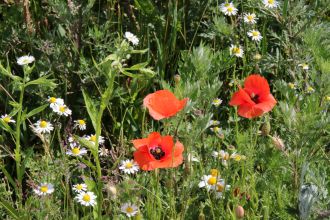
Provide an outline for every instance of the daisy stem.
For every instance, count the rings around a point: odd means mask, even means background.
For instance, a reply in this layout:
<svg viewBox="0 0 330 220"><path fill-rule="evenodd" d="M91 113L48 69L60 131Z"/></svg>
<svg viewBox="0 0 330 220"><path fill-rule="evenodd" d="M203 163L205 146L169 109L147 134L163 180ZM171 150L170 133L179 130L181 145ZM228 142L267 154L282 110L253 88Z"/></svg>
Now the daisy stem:
<svg viewBox="0 0 330 220"><path fill-rule="evenodd" d="M15 147L16 145L15 152L16 169L17 175L17 180L18 190L17 194L18 196L18 203L21 209L22 207L22 178L23 176L21 172L22 171L21 166L21 154L20 135L21 131L20 129L21 125L21 121L23 105L23 101L25 89L26 75L24 70L24 76L23 81L21 87L19 102L19 109L17 113L17 119L15 135Z"/></svg>

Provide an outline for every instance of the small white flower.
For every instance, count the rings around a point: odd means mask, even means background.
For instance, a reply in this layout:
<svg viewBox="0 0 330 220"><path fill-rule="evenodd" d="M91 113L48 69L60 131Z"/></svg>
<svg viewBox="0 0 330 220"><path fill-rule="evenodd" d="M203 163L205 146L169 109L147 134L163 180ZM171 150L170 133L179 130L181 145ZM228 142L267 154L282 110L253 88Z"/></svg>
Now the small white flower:
<svg viewBox="0 0 330 220"><path fill-rule="evenodd" d="M274 8L278 7L279 3L275 0L263 0L263 4L264 4L266 8Z"/></svg>
<svg viewBox="0 0 330 220"><path fill-rule="evenodd" d="M95 192L86 191L88 192L81 191L75 198L81 205L88 206L93 206L97 204L96 200L97 196L93 193Z"/></svg>
<svg viewBox="0 0 330 220"><path fill-rule="evenodd" d="M139 40L135 35L130 32L125 32L125 38L134 45L138 45L139 44Z"/></svg>
<svg viewBox="0 0 330 220"><path fill-rule="evenodd" d="M252 40L258 42L260 42L263 37L261 35L259 31L255 30L252 30L247 33L249 37L251 37Z"/></svg>
<svg viewBox="0 0 330 220"><path fill-rule="evenodd" d="M87 154L87 150L85 148L81 148L80 146L73 142L74 143L70 143L70 145L71 149L68 149L66 153L68 155L80 157L85 154Z"/></svg>
<svg viewBox="0 0 330 220"><path fill-rule="evenodd" d="M230 185L226 185L224 179L220 179L217 183L215 189L216 194L216 198L222 198L223 196L224 191L226 191L230 189Z"/></svg>
<svg viewBox="0 0 330 220"><path fill-rule="evenodd" d="M139 167L137 163L133 160L125 160L121 161L121 166L120 164L119 169L123 172L127 174L133 174L139 171Z"/></svg>
<svg viewBox="0 0 330 220"><path fill-rule="evenodd" d="M64 105L64 100L60 98L52 97L48 97L48 101L50 104L50 106L53 110L54 112L54 108L57 106L55 105Z"/></svg>
<svg viewBox="0 0 330 220"><path fill-rule="evenodd" d="M134 204L130 203L124 203L121 207L121 211L127 215L127 217L131 217L135 216L138 212L138 206Z"/></svg>
<svg viewBox="0 0 330 220"><path fill-rule="evenodd" d="M213 106L217 107L222 104L223 101L219 98L217 98L213 100L212 103Z"/></svg>
<svg viewBox="0 0 330 220"><path fill-rule="evenodd" d="M216 126L220 124L220 121L216 120L211 120L209 121L207 126L209 127L212 126Z"/></svg>
<svg viewBox="0 0 330 220"><path fill-rule="evenodd" d="M259 18L257 18L255 13L246 13L244 16L244 22L248 24L256 24L258 19Z"/></svg>
<svg viewBox="0 0 330 220"><path fill-rule="evenodd" d="M72 111L65 105L54 105L53 111L59 115L61 115L68 116L72 114Z"/></svg>
<svg viewBox="0 0 330 220"><path fill-rule="evenodd" d="M43 134L41 133L50 133L54 128L52 124L51 123L44 120L40 120L35 123L33 128L35 132Z"/></svg>
<svg viewBox="0 0 330 220"><path fill-rule="evenodd" d="M73 189L72 187L73 191L74 191L78 193L80 193L86 191L87 191L87 185L83 183L79 184L77 184L73 185Z"/></svg>
<svg viewBox="0 0 330 220"><path fill-rule="evenodd" d="M6 114L4 115L2 115L1 118L2 121L7 124L10 123L15 123L15 120L12 119L12 117Z"/></svg>
<svg viewBox="0 0 330 220"><path fill-rule="evenodd" d="M315 89L313 87L309 86L307 88L307 92L310 93L316 92L315 91Z"/></svg>
<svg viewBox="0 0 330 220"><path fill-rule="evenodd" d="M309 70L309 68L308 64L304 63L302 64L297 65L301 67L302 67L303 70Z"/></svg>
<svg viewBox="0 0 330 220"><path fill-rule="evenodd" d="M25 65L26 65L31 63L35 61L35 58L32 56L27 55L25 56L19 57L17 60L17 64L22 65L20 66Z"/></svg>
<svg viewBox="0 0 330 220"><path fill-rule="evenodd" d="M49 194L52 194L54 191L54 186L52 184L48 183L44 183L40 184L37 188L33 189L33 190L36 194L41 196Z"/></svg>
<svg viewBox="0 0 330 220"><path fill-rule="evenodd" d="M81 119L77 119L79 120L75 120L74 123L75 123L74 127L77 127L81 130L86 130L86 124L85 120Z"/></svg>
<svg viewBox="0 0 330 220"><path fill-rule="evenodd" d="M223 135L223 132L221 128L216 126L209 129L211 130L211 131L218 135Z"/></svg>
<svg viewBox="0 0 330 220"><path fill-rule="evenodd" d="M292 89L296 89L296 85L295 84L290 82L289 84L288 82L288 86Z"/></svg>
<svg viewBox="0 0 330 220"><path fill-rule="evenodd" d="M99 149L98 154L99 152L99 156L104 157L108 156L110 152L109 151L106 147L103 146Z"/></svg>
<svg viewBox="0 0 330 220"><path fill-rule="evenodd" d="M91 142L95 145L96 139L96 135L94 134L92 135L85 136L85 139ZM99 141L98 139L99 145L101 145L105 142L104 137L100 136L99 137Z"/></svg>
<svg viewBox="0 0 330 220"><path fill-rule="evenodd" d="M220 152L214 151L212 152L212 156L214 157L222 160L222 164L225 166L229 165L227 163L227 162L230 158L230 157L229 153L223 150L218 151Z"/></svg>
<svg viewBox="0 0 330 220"><path fill-rule="evenodd" d="M241 57L242 59L244 52L244 51L242 47L243 46L238 45L238 46L232 44L230 48L230 55L233 55L237 57Z"/></svg>
<svg viewBox="0 0 330 220"><path fill-rule="evenodd" d="M223 14L224 12L224 14L229 16L236 15L238 11L238 9L234 7L233 3L231 2L229 3L225 3L221 4L220 9Z"/></svg>
<svg viewBox="0 0 330 220"><path fill-rule="evenodd" d="M239 153L234 152L230 157L232 159L233 159L238 162L239 161L247 159L246 158L246 156L238 154Z"/></svg>
<svg viewBox="0 0 330 220"><path fill-rule="evenodd" d="M199 184L198 183L199 188L206 188L208 190L215 189L217 181L217 177L210 175L205 175L200 179L202 179Z"/></svg>
<svg viewBox="0 0 330 220"><path fill-rule="evenodd" d="M197 156L196 156L192 153L188 153L187 158L188 161L191 162L200 162L200 161Z"/></svg>

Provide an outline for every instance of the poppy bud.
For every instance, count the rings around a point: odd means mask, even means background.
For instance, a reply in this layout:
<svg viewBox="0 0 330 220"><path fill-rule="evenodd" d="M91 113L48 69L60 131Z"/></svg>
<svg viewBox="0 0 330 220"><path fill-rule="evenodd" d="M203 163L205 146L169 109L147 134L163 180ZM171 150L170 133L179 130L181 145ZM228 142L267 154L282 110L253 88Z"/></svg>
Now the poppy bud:
<svg viewBox="0 0 330 220"><path fill-rule="evenodd" d="M181 80L181 76L179 74L176 74L175 76L174 74L174 78L175 84L179 84Z"/></svg>
<svg viewBox="0 0 330 220"><path fill-rule="evenodd" d="M265 136L269 135L271 128L270 124L268 121L264 123L263 124L261 128L261 133L264 137Z"/></svg>
<svg viewBox="0 0 330 220"><path fill-rule="evenodd" d="M240 219L244 217L244 208L243 207L239 205L239 206L236 207L235 212L237 218Z"/></svg>
<svg viewBox="0 0 330 220"><path fill-rule="evenodd" d="M254 59L258 61L259 60L263 57L258 53L254 55Z"/></svg>
<svg viewBox="0 0 330 220"><path fill-rule="evenodd" d="M285 146L283 141L280 137L276 136L275 136L270 137L272 138L273 144L278 150L284 151Z"/></svg>

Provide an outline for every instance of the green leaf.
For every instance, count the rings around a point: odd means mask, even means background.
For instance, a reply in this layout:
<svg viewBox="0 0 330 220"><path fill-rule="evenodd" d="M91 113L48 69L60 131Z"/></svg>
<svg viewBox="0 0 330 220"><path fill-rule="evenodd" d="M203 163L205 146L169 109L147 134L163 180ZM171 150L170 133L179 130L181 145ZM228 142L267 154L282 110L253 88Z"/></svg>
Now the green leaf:
<svg viewBox="0 0 330 220"><path fill-rule="evenodd" d="M149 62L142 62L144 63L139 63L132 66L128 68L125 68L125 70L138 70L147 66Z"/></svg>
<svg viewBox="0 0 330 220"><path fill-rule="evenodd" d="M4 68L0 62L0 74L4 75L5 76L10 77L12 80L17 81L22 81L22 78L18 76L16 76L11 73L9 68L7 69Z"/></svg>
<svg viewBox="0 0 330 220"><path fill-rule="evenodd" d="M77 138L78 142L82 145L86 147L92 151L92 153L96 153L95 152L97 153L97 150L94 144L90 141L85 139L85 138L77 136L74 137Z"/></svg>
<svg viewBox="0 0 330 220"><path fill-rule="evenodd" d="M48 77L51 75L47 75L42 77L41 77L35 80L29 82L24 86L26 87L30 85L36 85L40 86L41 85L46 86L52 88L56 87L57 85L57 84L53 82L56 80L52 79L48 79Z"/></svg>
<svg viewBox="0 0 330 220"><path fill-rule="evenodd" d="M0 205L5 208L5 209L11 217L15 219L19 219L19 212L15 210L16 209L12 207L10 203L6 201L1 198L0 199Z"/></svg>
<svg viewBox="0 0 330 220"><path fill-rule="evenodd" d="M66 32L62 25L60 23L58 26L58 30L61 36L61 37L65 37L66 36Z"/></svg>
<svg viewBox="0 0 330 220"><path fill-rule="evenodd" d="M149 49L144 49L142 50L132 50L131 53L134 54L142 54L146 53Z"/></svg>
<svg viewBox="0 0 330 220"><path fill-rule="evenodd" d="M38 107L32 110L26 115L26 119L35 115L43 111L48 105L49 104L45 104L43 105Z"/></svg>
<svg viewBox="0 0 330 220"><path fill-rule="evenodd" d="M95 103L84 89L83 88L82 92L84 99L85 104L87 109L87 111L92 122L94 128L96 131L96 122L97 114L96 105Z"/></svg>

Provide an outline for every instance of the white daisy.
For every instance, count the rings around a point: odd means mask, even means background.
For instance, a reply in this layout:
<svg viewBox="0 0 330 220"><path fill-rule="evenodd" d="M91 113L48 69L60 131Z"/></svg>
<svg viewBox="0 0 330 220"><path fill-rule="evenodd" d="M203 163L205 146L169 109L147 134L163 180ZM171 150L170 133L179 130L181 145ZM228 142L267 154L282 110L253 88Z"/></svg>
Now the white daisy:
<svg viewBox="0 0 330 220"><path fill-rule="evenodd" d="M210 128L211 131L218 135L223 135L223 132L221 128L217 126Z"/></svg>
<svg viewBox="0 0 330 220"><path fill-rule="evenodd" d="M81 148L80 146L75 143L71 144L70 142L70 145L71 149L68 149L66 153L68 155L80 157L85 154L87 154L87 150L85 148Z"/></svg>
<svg viewBox="0 0 330 220"><path fill-rule="evenodd" d="M249 37L251 37L252 40L258 42L260 42L263 37L262 37L260 32L256 30L252 30L247 33Z"/></svg>
<svg viewBox="0 0 330 220"><path fill-rule="evenodd" d="M138 212L138 206L134 204L130 203L124 203L121 207L121 211L127 215L127 217L131 217L135 216Z"/></svg>
<svg viewBox="0 0 330 220"><path fill-rule="evenodd" d="M75 123L74 127L77 127L81 130L86 130L86 124L85 120L81 119L77 119L79 120L75 120L74 123Z"/></svg>
<svg viewBox="0 0 330 220"><path fill-rule="evenodd" d="M217 98L213 100L212 103L213 106L217 107L222 104L223 101L221 100L223 99Z"/></svg>
<svg viewBox="0 0 330 220"><path fill-rule="evenodd" d="M230 185L226 185L224 179L220 179L217 183L215 189L216 194L216 198L222 198L223 196L224 191L226 191L230 189Z"/></svg>
<svg viewBox="0 0 330 220"><path fill-rule="evenodd" d="M95 192L86 191L88 192L81 191L75 198L81 205L88 206L93 206L97 204L96 200L97 196L93 193Z"/></svg>
<svg viewBox="0 0 330 220"><path fill-rule="evenodd" d="M34 125L34 131L38 133L50 133L54 128L52 124L51 123L44 120L41 120L37 121Z"/></svg>
<svg viewBox="0 0 330 220"><path fill-rule="evenodd" d="M192 153L188 153L187 158L188 161L191 162L200 162L200 161L197 156L196 156Z"/></svg>
<svg viewBox="0 0 330 220"><path fill-rule="evenodd" d="M244 22L248 24L256 24L258 19L259 18L257 18L255 13L247 13L245 14L244 15Z"/></svg>
<svg viewBox="0 0 330 220"><path fill-rule="evenodd" d="M93 135L89 135L85 136L85 139L93 143L94 145L96 141L96 136L94 133ZM102 145L105 141L104 142L104 137L100 136L99 137L99 145Z"/></svg>
<svg viewBox="0 0 330 220"><path fill-rule="evenodd" d="M37 188L33 189L33 190L36 194L41 196L43 195L52 194L54 191L54 186L52 184L48 183L44 183L40 184Z"/></svg>
<svg viewBox="0 0 330 220"><path fill-rule="evenodd" d="M17 60L17 64L22 65L20 66L25 65L26 65L31 63L35 61L35 58L32 56L27 55L25 56L19 57Z"/></svg>
<svg viewBox="0 0 330 220"><path fill-rule="evenodd" d="M217 181L217 177L210 175L204 175L202 178L201 182L198 184L199 188L206 188L207 190L214 189L215 189Z"/></svg>
<svg viewBox="0 0 330 220"><path fill-rule="evenodd" d="M123 172L127 174L133 174L137 172L138 172L139 168L138 164L133 160L124 160L122 161L121 162L121 166L120 164L119 169Z"/></svg>
<svg viewBox="0 0 330 220"><path fill-rule="evenodd" d="M309 70L309 68L308 64L304 63L302 64L297 65L301 67L302 67L303 70Z"/></svg>
<svg viewBox="0 0 330 220"><path fill-rule="evenodd" d="M56 106L57 105L64 105L64 100L60 98L52 97L48 97L48 102L50 103L50 107L54 110L54 109Z"/></svg>
<svg viewBox="0 0 330 220"><path fill-rule="evenodd" d="M309 86L307 88L307 92L309 93L313 93L315 90L313 87Z"/></svg>
<svg viewBox="0 0 330 220"><path fill-rule="evenodd" d="M2 121L7 124L10 123L15 123L15 120L12 119L12 117L6 114L4 115L2 115L1 118Z"/></svg>
<svg viewBox="0 0 330 220"><path fill-rule="evenodd" d="M230 47L230 55L233 55L237 57L241 57L242 59L244 52L244 51L242 47L243 46L238 45L238 46L232 44Z"/></svg>
<svg viewBox="0 0 330 220"><path fill-rule="evenodd" d="M104 157L108 156L110 152L109 151L106 147L102 146L99 150L98 153L99 151L99 156Z"/></svg>
<svg viewBox="0 0 330 220"><path fill-rule="evenodd" d="M209 127L212 126L216 126L220 124L220 121L216 120L211 120L209 121L207 126Z"/></svg>
<svg viewBox="0 0 330 220"><path fill-rule="evenodd" d="M77 184L73 185L73 189L72 187L73 191L74 191L78 193L80 193L86 191L87 191L87 185L83 183L79 184Z"/></svg>
<svg viewBox="0 0 330 220"><path fill-rule="evenodd" d="M296 85L293 83L288 83L288 87L290 87L292 89L296 89Z"/></svg>
<svg viewBox="0 0 330 220"><path fill-rule="evenodd" d="M221 159L223 165L226 166L228 165L227 162L230 158L230 157L229 153L223 150L218 151L220 152L214 151L212 152L212 156L216 158Z"/></svg>
<svg viewBox="0 0 330 220"><path fill-rule="evenodd" d="M61 115L68 116L72 114L72 111L65 105L54 105L53 111L59 115Z"/></svg>
<svg viewBox="0 0 330 220"><path fill-rule="evenodd" d="M247 159L246 158L246 156L238 154L239 153L234 152L230 157L230 158L236 160L234 161L239 161Z"/></svg>
<svg viewBox="0 0 330 220"><path fill-rule="evenodd" d="M125 32L125 38L134 45L138 45L139 44L139 40L135 35L130 32Z"/></svg>
<svg viewBox="0 0 330 220"><path fill-rule="evenodd" d="M279 3L275 0L263 0L263 4L264 4L266 8L274 8L278 7Z"/></svg>
<svg viewBox="0 0 330 220"><path fill-rule="evenodd" d="M233 3L231 2L229 3L225 3L221 4L220 9L223 14L224 12L224 14L229 16L236 15L238 11L238 9L234 7Z"/></svg>

